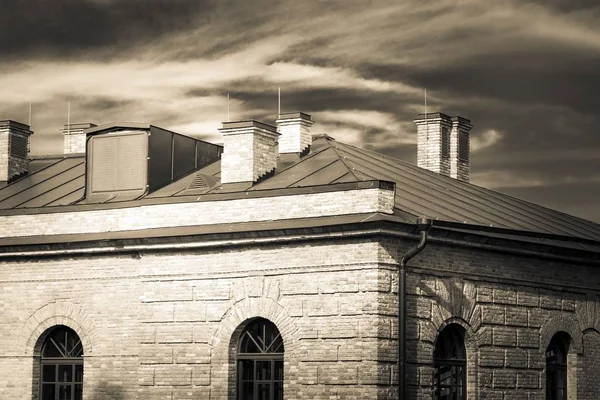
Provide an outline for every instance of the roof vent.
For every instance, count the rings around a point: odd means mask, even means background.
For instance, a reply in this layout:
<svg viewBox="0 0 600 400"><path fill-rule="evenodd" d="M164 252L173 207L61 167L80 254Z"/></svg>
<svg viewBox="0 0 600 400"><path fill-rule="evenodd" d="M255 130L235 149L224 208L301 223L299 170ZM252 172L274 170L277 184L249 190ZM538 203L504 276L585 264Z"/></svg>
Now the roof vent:
<svg viewBox="0 0 600 400"><path fill-rule="evenodd" d="M198 173L193 179L188 186L186 190L186 194L201 194L207 192L217 184L217 180L213 177L209 175Z"/></svg>
<svg viewBox="0 0 600 400"><path fill-rule="evenodd" d="M86 198L90 201L120 201L133 199L156 190L220 158L222 147L150 125L125 123L87 129L87 152Z"/></svg>

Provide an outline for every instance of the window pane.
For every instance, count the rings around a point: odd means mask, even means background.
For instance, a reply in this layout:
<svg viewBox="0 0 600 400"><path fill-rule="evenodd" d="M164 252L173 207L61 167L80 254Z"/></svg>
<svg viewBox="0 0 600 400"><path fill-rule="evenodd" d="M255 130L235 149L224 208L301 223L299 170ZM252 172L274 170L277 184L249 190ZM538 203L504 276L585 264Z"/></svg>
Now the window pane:
<svg viewBox="0 0 600 400"><path fill-rule="evenodd" d="M256 379L259 380L270 380L272 379L271 374L271 369L272 361L268 360L270 361L257 361L256 364L257 371L256 374L257 374Z"/></svg>
<svg viewBox="0 0 600 400"><path fill-rule="evenodd" d="M73 378L73 365L59 365L58 368L58 381L61 382L72 382Z"/></svg>
<svg viewBox="0 0 600 400"><path fill-rule="evenodd" d="M238 361L239 368L238 373L240 373L242 380L246 381L255 379L254 378L254 361L252 360L242 360Z"/></svg>
<svg viewBox="0 0 600 400"><path fill-rule="evenodd" d="M83 381L83 365L75 365L75 382L82 383Z"/></svg>
<svg viewBox="0 0 600 400"><path fill-rule="evenodd" d="M71 391L72 389L70 385L60 385L59 388L59 396L58 400L72 400L71 397Z"/></svg>
<svg viewBox="0 0 600 400"><path fill-rule="evenodd" d="M56 386L53 384L43 384L42 387L42 399L40 400L56 400L55 394Z"/></svg>
<svg viewBox="0 0 600 400"><path fill-rule="evenodd" d="M283 383L277 382L275 382L274 385L274 400L283 400Z"/></svg>
<svg viewBox="0 0 600 400"><path fill-rule="evenodd" d="M82 400L83 386L82 384L76 384L75 387L74 400Z"/></svg>
<svg viewBox="0 0 600 400"><path fill-rule="evenodd" d="M63 353L56 347L59 344L54 341L48 341L44 346L43 352L43 356L46 357L63 357Z"/></svg>
<svg viewBox="0 0 600 400"><path fill-rule="evenodd" d="M274 364L274 377L273 379L277 381L277 380L282 381L283 379L283 361L275 361Z"/></svg>
<svg viewBox="0 0 600 400"><path fill-rule="evenodd" d="M256 400L270 400L270 384L266 383L261 383L259 384L258 385L258 399Z"/></svg>
<svg viewBox="0 0 600 400"><path fill-rule="evenodd" d="M242 392L240 398L242 400L254 400L254 394L253 396L254 387L254 383L250 382L246 382L242 384Z"/></svg>
<svg viewBox="0 0 600 400"><path fill-rule="evenodd" d="M56 382L56 374L55 376L56 370L56 366L54 365L43 365L42 368L43 369L42 376L42 382Z"/></svg>

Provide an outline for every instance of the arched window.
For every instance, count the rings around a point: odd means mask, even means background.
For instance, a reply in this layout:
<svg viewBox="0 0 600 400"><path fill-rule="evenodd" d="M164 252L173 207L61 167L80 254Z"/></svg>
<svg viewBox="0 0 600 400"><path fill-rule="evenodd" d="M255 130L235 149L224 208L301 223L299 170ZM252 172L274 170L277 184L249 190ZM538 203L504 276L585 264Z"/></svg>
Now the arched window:
<svg viewBox="0 0 600 400"><path fill-rule="evenodd" d="M248 324L243 331L238 344L237 363L238 382L237 389L237 400L283 400L283 364L284 346L282 338L277 328L271 321L261 318L257 318Z"/></svg>
<svg viewBox="0 0 600 400"><path fill-rule="evenodd" d="M546 353L546 400L567 400L567 360L569 337L566 333L560 332L553 336L547 348Z"/></svg>
<svg viewBox="0 0 600 400"><path fill-rule="evenodd" d="M41 349L41 400L81 400L83 391L83 348L79 337L72 329L65 326L57 326L50 331L45 339Z"/></svg>
<svg viewBox="0 0 600 400"><path fill-rule="evenodd" d="M438 337L436 344L434 355L434 399L439 400L466 400L466 352L464 342L464 329L458 325L452 324L444 328Z"/></svg>

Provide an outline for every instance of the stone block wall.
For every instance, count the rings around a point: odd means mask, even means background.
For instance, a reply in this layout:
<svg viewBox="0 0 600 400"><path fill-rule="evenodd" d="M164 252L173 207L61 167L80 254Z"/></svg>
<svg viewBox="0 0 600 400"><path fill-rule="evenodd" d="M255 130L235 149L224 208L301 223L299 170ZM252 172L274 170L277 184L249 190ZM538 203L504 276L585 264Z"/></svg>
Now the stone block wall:
<svg viewBox="0 0 600 400"><path fill-rule="evenodd" d="M390 386L395 366L394 309L386 297L391 291L392 274L379 268L379 243L366 239L345 240L180 252L137 253L128 255L59 257L48 259L3 260L0 281L0 300L4 317L0 323L1 350L0 369L5 377L0 383L0 398L37 399L39 337L52 326L63 324L71 327L79 334L84 345L84 399L232 399L235 392L235 348L242 326L256 316L274 321L284 338L285 398L307 399L328 397L344 399L391 398L396 391Z"/></svg>
<svg viewBox="0 0 600 400"><path fill-rule="evenodd" d="M553 335L558 332L566 332L571 338L568 362L569 380L568 385L569 399L596 399L599 392L596 382L599 371L598 354L600 350L600 288L597 284L600 280L600 271L591 266L566 264L540 258L515 256L494 252L453 247L434 243L427 246L424 251L409 263L408 286L408 312L407 335L408 378L414 398L431 398L433 378L433 355L438 334L448 324L455 323L463 327L466 333L468 399L545 399L545 351ZM409 245L390 244L386 246L390 260L397 260ZM391 293L389 301L394 302L395 293Z"/></svg>

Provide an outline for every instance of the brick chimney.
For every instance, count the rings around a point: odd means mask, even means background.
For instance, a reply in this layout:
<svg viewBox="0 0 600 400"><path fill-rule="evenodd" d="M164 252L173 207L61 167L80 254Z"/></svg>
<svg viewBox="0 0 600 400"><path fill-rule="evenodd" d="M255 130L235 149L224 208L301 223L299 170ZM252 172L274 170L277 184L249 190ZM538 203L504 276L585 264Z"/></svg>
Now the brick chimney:
<svg viewBox="0 0 600 400"><path fill-rule="evenodd" d="M418 129L417 138L418 144L417 165L422 168L466 182L470 181L470 142L469 133L472 127L468 119L458 116L451 117L442 113L419 114L414 121Z"/></svg>
<svg viewBox="0 0 600 400"><path fill-rule="evenodd" d="M238 183L255 183L262 177L274 171L277 165L278 147L278 140L279 134L274 126L252 120L247 121L225 122L219 131L222 133L224 150L221 159L221 184Z"/></svg>
<svg viewBox="0 0 600 400"><path fill-rule="evenodd" d="M26 175L29 169L29 161L30 137L33 133L28 125L10 120L0 121L0 187L6 186L7 184L21 176Z"/></svg>
<svg viewBox="0 0 600 400"><path fill-rule="evenodd" d="M303 153L309 149L312 143L311 127L314 123L310 115L300 112L282 113L276 121L277 125L277 130L281 135L279 138L279 154L295 153L299 154Z"/></svg>
<svg viewBox="0 0 600 400"><path fill-rule="evenodd" d="M95 127L98 125L91 123L75 123L77 124L64 125L62 132L64 140L64 154L85 153L86 149L86 135L84 131L89 128Z"/></svg>

